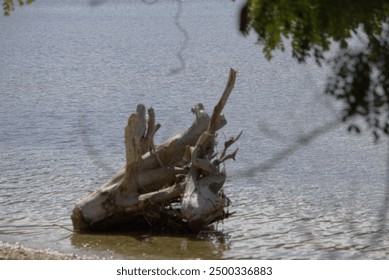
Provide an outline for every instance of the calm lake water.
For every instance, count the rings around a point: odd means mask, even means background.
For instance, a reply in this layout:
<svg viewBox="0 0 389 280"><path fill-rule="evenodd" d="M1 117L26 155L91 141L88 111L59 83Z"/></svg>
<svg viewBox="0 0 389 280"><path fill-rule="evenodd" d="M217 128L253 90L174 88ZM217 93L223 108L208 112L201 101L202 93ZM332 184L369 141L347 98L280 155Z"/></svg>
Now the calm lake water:
<svg viewBox="0 0 389 280"><path fill-rule="evenodd" d="M265 60L254 36L243 38L237 32L237 14L240 2L199 0L183 2L181 16L177 19L177 1L158 1L152 5L133 0L109 1L102 5L91 7L88 1L41 0L27 7L19 8L9 17L0 16L0 240L36 248L50 249L62 252L111 258L168 259L249 259L368 259L389 258L388 228L376 238L384 199L387 143L374 144L370 135L355 136L347 134L345 127L340 125L321 135L307 145L296 145L298 138L332 121L339 107L321 95L327 72L311 64L299 65L290 58L290 53L276 53L271 63ZM233 202L229 212L237 213L217 226L216 231L195 236L163 236L150 233L134 233L111 235L72 235L70 215L75 203L97 188L124 165L123 127L139 102L155 108L157 121L163 124L156 137L156 144L188 127L194 119L189 108L201 101L210 112L223 91L230 66L240 71L234 90L224 112L229 123L219 135L221 141L244 131L236 146L240 148L236 161L227 163L228 180L225 185L225 192ZM298 148L268 168L268 163L280 153L294 145ZM185 69L173 73L182 66L178 53L185 60ZM181 28L187 30L187 40Z"/></svg>

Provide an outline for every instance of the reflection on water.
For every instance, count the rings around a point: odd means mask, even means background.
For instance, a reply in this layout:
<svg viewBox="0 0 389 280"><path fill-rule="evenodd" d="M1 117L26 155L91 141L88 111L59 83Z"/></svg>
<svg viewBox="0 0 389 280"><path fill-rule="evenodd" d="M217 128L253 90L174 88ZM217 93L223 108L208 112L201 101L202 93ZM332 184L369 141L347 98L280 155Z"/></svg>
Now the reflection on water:
<svg viewBox="0 0 389 280"><path fill-rule="evenodd" d="M386 144L374 145L369 137L363 135L359 137L347 134L344 127L334 129L290 154L266 172L258 170L259 166L282 151L302 135L333 120L333 108L328 106L328 100L317 98L325 81L325 72L309 64L298 65L286 54L277 53L271 63L264 60L254 38L244 39L230 30L236 30L235 14L240 4L232 1L192 0L184 3L180 22L189 34L189 43L182 53L187 69L173 76L168 73L177 67L177 51L183 38L174 23L176 1L157 1L153 6L137 1L109 1L92 10L86 1L43 0L17 11L10 17L0 17L0 121L0 241L17 242L35 248L51 248L62 252L102 256L106 258L176 259L225 259L258 258L265 259L388 258L388 228L377 234L384 198ZM184 129L192 122L191 106L201 101L209 111L215 105L224 87L230 66L239 71L236 85L224 112L229 123L218 136L228 138L243 130L243 134L238 143L239 151L236 162L226 162L228 177L224 190L232 202L230 212L236 213L217 227L218 231L196 236L173 236L150 234L80 235L71 233L70 213L75 203L97 188L124 165L123 129L129 115L139 102L155 108L157 121L163 125L156 135L156 144Z"/></svg>
<svg viewBox="0 0 389 280"><path fill-rule="evenodd" d="M71 238L71 242L73 246L79 249L91 251L100 256L110 258L113 256L120 259L209 259L219 259L223 257L223 252L229 249L229 242L227 237L220 233L214 232L210 232L192 236L188 235L183 236L165 235L157 235L145 233L118 234L112 233L108 235L90 234L73 234Z"/></svg>

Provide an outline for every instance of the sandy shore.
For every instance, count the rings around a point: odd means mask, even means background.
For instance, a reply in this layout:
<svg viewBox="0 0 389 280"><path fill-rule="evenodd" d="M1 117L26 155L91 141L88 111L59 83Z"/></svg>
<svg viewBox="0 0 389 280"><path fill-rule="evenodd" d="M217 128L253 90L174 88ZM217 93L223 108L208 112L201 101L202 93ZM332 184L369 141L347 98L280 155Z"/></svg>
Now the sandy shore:
<svg viewBox="0 0 389 280"><path fill-rule="evenodd" d="M92 259L87 257L82 257L72 254L64 254L57 252L49 250L36 250L24 247L18 244L14 244L4 243L0 241L0 260L71 260Z"/></svg>

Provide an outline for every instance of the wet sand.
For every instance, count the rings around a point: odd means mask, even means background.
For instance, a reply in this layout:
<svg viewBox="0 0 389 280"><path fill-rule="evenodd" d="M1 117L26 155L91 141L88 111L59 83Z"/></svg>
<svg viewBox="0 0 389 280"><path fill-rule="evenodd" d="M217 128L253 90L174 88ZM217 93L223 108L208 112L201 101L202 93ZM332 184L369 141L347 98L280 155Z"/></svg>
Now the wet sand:
<svg viewBox="0 0 389 280"><path fill-rule="evenodd" d="M63 254L58 252L47 250L38 250L27 248L19 244L14 244L4 243L0 241L0 260L73 260L92 259L85 256L83 257L72 254Z"/></svg>

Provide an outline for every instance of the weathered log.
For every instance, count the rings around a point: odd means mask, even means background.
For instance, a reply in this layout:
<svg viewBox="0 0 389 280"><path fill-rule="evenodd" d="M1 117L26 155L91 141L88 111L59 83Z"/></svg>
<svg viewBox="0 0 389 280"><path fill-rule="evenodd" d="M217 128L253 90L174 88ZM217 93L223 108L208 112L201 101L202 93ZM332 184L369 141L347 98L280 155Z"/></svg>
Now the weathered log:
<svg viewBox="0 0 389 280"><path fill-rule="evenodd" d="M235 71L231 69L228 82L220 100L214 109L207 131L203 132L196 144L192 152L192 160L187 182L184 193L181 210L183 216L187 221L191 229L198 230L218 219L222 219L224 214L224 209L228 201L221 189L226 178L226 174L220 170L220 162L224 159L221 158L212 162L212 158L214 154L214 149L216 142L216 137L215 133L217 129L216 125L221 117L221 113L234 86L236 75ZM226 143L222 156L225 157L226 149L232 144Z"/></svg>
<svg viewBox="0 0 389 280"><path fill-rule="evenodd" d="M152 108L148 109L147 115L145 105L139 104L135 113L130 116L125 131L126 165L105 184L78 203L73 209L72 218L74 230L79 232L108 229L116 224L126 224L133 228L145 221L149 224L167 217L173 225L184 225L193 230L198 230L224 217L224 210L228 200L223 194L222 189L226 176L225 172L220 170L220 163L227 159L235 157L236 152L226 156L226 150L234 141L227 143L221 157L214 161L214 149L216 145L216 132L226 124L226 120L221 113L234 85L236 73L232 68L226 88L211 117L206 113L204 106L200 103L193 107L192 111L196 118L189 128L155 147L153 138L160 125L155 123L155 114Z"/></svg>
<svg viewBox="0 0 389 280"><path fill-rule="evenodd" d="M219 192L223 185L226 177L225 173L219 170L219 166L211 163L210 158L213 152L212 150L214 146L215 135L211 134L206 131L201 136L192 154L192 163L184 193L181 210L183 217L187 221L190 228L194 230L199 230L219 218L222 218L225 206L227 205L227 201L223 194Z"/></svg>
<svg viewBox="0 0 389 280"><path fill-rule="evenodd" d="M141 126L136 124L139 119L135 114L131 115L127 126L125 130L126 155L127 165L97 190L85 198L76 205L72 214L72 218L74 230L79 232L93 230L95 224L109 218L115 214L121 213L123 209L137 203L139 194L160 189L173 180L177 175L189 172L176 167L182 167L187 163L183 161L185 151L187 146L194 145L201 134L207 128L209 121L209 115L203 110L195 112L196 119L189 128L164 142L153 151L149 151L139 158L139 149L137 141L139 135L131 133ZM164 167L159 166L161 161Z"/></svg>

